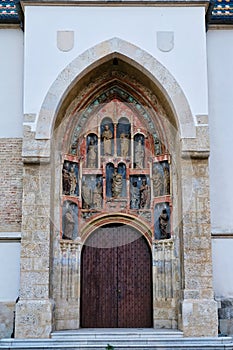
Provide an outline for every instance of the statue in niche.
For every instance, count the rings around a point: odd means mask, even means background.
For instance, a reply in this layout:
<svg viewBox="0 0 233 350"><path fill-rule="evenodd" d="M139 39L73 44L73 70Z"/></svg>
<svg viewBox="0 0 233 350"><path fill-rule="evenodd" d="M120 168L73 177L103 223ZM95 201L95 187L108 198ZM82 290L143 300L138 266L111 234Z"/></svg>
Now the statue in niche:
<svg viewBox="0 0 233 350"><path fill-rule="evenodd" d="M150 188L145 177L144 179L143 177L142 182L139 192L140 190L140 209L144 209L149 208L150 204Z"/></svg>
<svg viewBox="0 0 233 350"><path fill-rule="evenodd" d="M104 130L101 136L102 136L104 148L104 155L111 155L112 153L112 140L113 136L112 132L109 128L109 125L106 124L104 127Z"/></svg>
<svg viewBox="0 0 233 350"><path fill-rule="evenodd" d="M83 209L90 209L92 202L92 197L90 185L89 187L86 181L83 181L82 186L82 193L83 205Z"/></svg>
<svg viewBox="0 0 233 350"><path fill-rule="evenodd" d="M140 201L140 195L139 188L137 186L137 181L133 181L132 186L131 184L131 188L130 195L131 193L130 208L133 209L139 209Z"/></svg>
<svg viewBox="0 0 233 350"><path fill-rule="evenodd" d="M119 197L121 195L122 191L122 187L123 183L122 174L118 173L117 169L115 167L114 172L112 178L112 196L115 198Z"/></svg>
<svg viewBox="0 0 233 350"><path fill-rule="evenodd" d="M159 217L159 221L160 237L161 239L165 239L170 238L170 233L168 232L169 216L166 209L162 209L162 211Z"/></svg>
<svg viewBox="0 0 233 350"><path fill-rule="evenodd" d="M70 195L71 185L71 181L69 169L69 163L67 162L65 162L63 168L62 172L63 186L63 194L68 195Z"/></svg>
<svg viewBox="0 0 233 350"><path fill-rule="evenodd" d="M88 148L87 161L87 167L90 168L94 168L96 167L97 153L96 146L94 142L94 140L95 139L91 138Z"/></svg>
<svg viewBox="0 0 233 350"><path fill-rule="evenodd" d="M170 174L169 169L166 165L164 168L164 194L166 195L170 194Z"/></svg>
<svg viewBox="0 0 233 350"><path fill-rule="evenodd" d="M155 150L155 155L160 155L161 153L161 144L158 138L155 138L154 142Z"/></svg>
<svg viewBox="0 0 233 350"><path fill-rule="evenodd" d="M157 166L155 166L153 170L152 181L153 179L153 192L155 197L164 195L163 194L164 182L164 181L162 173L159 170Z"/></svg>
<svg viewBox="0 0 233 350"><path fill-rule="evenodd" d="M144 158L145 154L144 145L143 146L142 141L140 138L136 145L135 150L135 167L138 168L143 169L144 167Z"/></svg>
<svg viewBox="0 0 233 350"><path fill-rule="evenodd" d="M75 192L77 184L77 179L74 166L72 166L70 170L70 194L73 195L75 194Z"/></svg>
<svg viewBox="0 0 233 350"><path fill-rule="evenodd" d="M66 213L64 217L64 231L62 237L63 239L67 239L72 240L73 238L73 234L75 223L74 215L74 211L73 211L71 206L70 205L67 209Z"/></svg>
<svg viewBox="0 0 233 350"><path fill-rule="evenodd" d="M123 157L127 157L129 152L129 145L130 141L129 139L129 135L124 133L121 133L120 138L121 155Z"/></svg>
<svg viewBox="0 0 233 350"><path fill-rule="evenodd" d="M93 205L95 209L101 209L102 207L102 194L103 190L102 185L100 181L98 181L95 188L93 192Z"/></svg>

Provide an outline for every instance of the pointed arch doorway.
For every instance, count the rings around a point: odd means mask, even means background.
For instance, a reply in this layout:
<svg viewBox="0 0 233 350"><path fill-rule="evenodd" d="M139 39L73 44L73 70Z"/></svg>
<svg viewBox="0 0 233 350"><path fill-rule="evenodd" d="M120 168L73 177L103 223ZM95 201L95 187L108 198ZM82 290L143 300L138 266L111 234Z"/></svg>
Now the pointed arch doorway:
<svg viewBox="0 0 233 350"><path fill-rule="evenodd" d="M114 223L102 226L93 232L86 242L82 250L81 265L81 327L88 328L145 328L152 327L152 274L151 251L146 239L135 229L127 225Z"/></svg>

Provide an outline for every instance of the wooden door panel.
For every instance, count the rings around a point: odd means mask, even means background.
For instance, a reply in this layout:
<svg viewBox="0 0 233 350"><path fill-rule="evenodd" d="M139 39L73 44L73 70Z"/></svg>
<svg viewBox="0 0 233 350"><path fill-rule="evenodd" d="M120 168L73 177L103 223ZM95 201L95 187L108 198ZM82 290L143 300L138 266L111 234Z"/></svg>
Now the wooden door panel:
<svg viewBox="0 0 233 350"><path fill-rule="evenodd" d="M137 231L129 226L128 225L107 225L94 232L87 241L82 252L81 287L81 326L91 328L124 328L140 328L152 326L152 299L151 282L152 278L151 255L150 249L144 237Z"/></svg>
<svg viewBox="0 0 233 350"><path fill-rule="evenodd" d="M105 245L106 240L108 237L108 232L105 230L99 230L97 234L92 235L83 249L82 256L81 304L81 327L94 328L108 328L106 327L117 328L117 251L117 247L109 248L102 248L101 245Z"/></svg>
<svg viewBox="0 0 233 350"><path fill-rule="evenodd" d="M125 226L124 230L125 238L125 244L118 247L118 287L121 292L118 303L118 327L122 328L124 327L135 328L152 327L152 303L151 280L151 258L150 249L144 238L136 231L129 227Z"/></svg>

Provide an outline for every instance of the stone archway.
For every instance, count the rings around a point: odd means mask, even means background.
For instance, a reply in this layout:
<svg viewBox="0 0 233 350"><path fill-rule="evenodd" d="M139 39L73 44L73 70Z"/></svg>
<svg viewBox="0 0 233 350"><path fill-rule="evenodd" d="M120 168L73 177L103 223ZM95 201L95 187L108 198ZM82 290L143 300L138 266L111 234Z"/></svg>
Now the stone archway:
<svg viewBox="0 0 233 350"><path fill-rule="evenodd" d="M115 57L121 60L145 77L145 81L150 81L154 89L166 104L170 120L177 130L178 141L175 154L179 171L179 177L176 183L175 195L177 211L173 217L177 221L176 230L177 234L181 239L179 254L180 268L182 272L182 291L176 293L176 297L180 302L178 321L178 328L183 330L185 336L217 336L217 308L213 298L212 283L210 225L209 221L208 164L209 149L208 138L208 125L199 123L197 127L191 112L187 100L178 84L169 72L152 56L131 44L115 38L98 45L84 53L71 63L58 77L50 89L43 103L35 128L28 123L25 127L25 134L23 142L23 154L25 183L31 183L32 187L24 192L23 205L21 265L21 295L16 312L16 338L35 337L49 337L53 324L53 303L51 299L51 277L49 268L50 260L49 256L51 239L59 235L56 224L59 220L59 215L53 210L54 196L54 187L59 188L60 184L54 183L54 164L61 170L59 161L54 162L51 144L51 140L55 136L64 112L71 102L74 90L88 73L94 71L102 64L107 63ZM154 269L159 268L161 250L166 250L165 244L154 240L153 245ZM78 252L80 248L79 241L69 244L69 256L64 252L64 259L72 259L74 251ZM57 252L58 244L55 240L55 248L53 274L60 273L55 264L60 258ZM77 315L75 315L73 326L69 319L69 328L78 328ZM177 323L176 319L170 327L177 328ZM174 255L170 254L170 260L174 262ZM154 293L159 295L160 291L155 288ZM58 320L57 327L61 329ZM38 195L34 196L36 190Z"/></svg>

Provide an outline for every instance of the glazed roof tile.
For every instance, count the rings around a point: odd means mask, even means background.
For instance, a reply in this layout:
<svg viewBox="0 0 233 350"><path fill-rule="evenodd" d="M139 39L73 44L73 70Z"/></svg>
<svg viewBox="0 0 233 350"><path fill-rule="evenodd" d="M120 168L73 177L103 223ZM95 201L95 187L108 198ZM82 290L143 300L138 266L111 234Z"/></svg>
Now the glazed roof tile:
<svg viewBox="0 0 233 350"><path fill-rule="evenodd" d="M211 0L211 7L210 12L208 18L208 22L213 23L229 23L233 24L233 0ZM19 4L19 0L0 0L0 23L20 23L21 9Z"/></svg>

